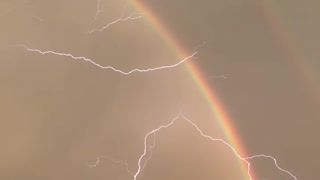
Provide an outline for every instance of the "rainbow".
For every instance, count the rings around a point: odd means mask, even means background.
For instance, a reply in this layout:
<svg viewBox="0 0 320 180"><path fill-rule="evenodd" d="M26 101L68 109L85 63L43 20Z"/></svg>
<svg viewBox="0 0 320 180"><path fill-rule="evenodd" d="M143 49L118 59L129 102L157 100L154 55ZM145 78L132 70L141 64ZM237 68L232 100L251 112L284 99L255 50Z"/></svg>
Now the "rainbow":
<svg viewBox="0 0 320 180"><path fill-rule="evenodd" d="M283 17L277 12L275 8L278 5L272 5L270 1L254 1L256 4L256 6L265 22L270 29L274 37L275 42L277 43L279 47L284 53L288 58L287 62L289 66L293 66L293 70L296 71L297 76L298 80L302 83L302 87L305 87L306 93L310 95L310 100L314 102L316 108L320 105L319 103L320 97L318 92L320 91L320 87L319 80L315 77L317 77L316 73L317 71L313 69L311 64L308 63L308 59L302 53L294 39L293 33L285 26L285 22L282 21Z"/></svg>
<svg viewBox="0 0 320 180"><path fill-rule="evenodd" d="M246 157L245 151L234 127L233 126L232 122L224 109L222 104L219 100L214 90L210 88L209 84L205 80L205 79L197 65L191 61L189 61L184 65L189 73L206 100L215 116L218 121L219 125L222 127L225 134L228 140L233 147L241 157ZM189 55L178 42L163 24L161 21L153 12L149 7L139 0L133 0L133 4L135 8L144 13L145 16L152 26L160 35L166 43L170 48L175 50L177 55L182 58L184 58ZM240 167L243 172L244 179L249 179L247 163L239 159L239 163ZM250 175L252 179L255 179L253 174L251 171Z"/></svg>

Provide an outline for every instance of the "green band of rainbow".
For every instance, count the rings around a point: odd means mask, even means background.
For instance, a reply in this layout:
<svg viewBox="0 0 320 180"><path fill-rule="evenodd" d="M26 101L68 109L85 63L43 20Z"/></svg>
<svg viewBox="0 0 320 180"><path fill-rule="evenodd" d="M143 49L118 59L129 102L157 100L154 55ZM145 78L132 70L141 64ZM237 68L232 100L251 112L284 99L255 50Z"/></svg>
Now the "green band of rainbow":
<svg viewBox="0 0 320 180"><path fill-rule="evenodd" d="M238 136L234 128L230 119L227 114L224 110L223 106L220 102L214 90L210 88L209 84L205 80L205 79L196 64L191 61L187 61L185 65L186 68L199 89L207 101L219 124L222 128L229 142L236 150L238 154L242 157L246 157L244 149ZM186 52L175 38L169 32L157 16L153 13L151 9L144 4L139 0L133 0L133 5L134 3L135 8L142 12L147 19L160 35L166 43L170 48L174 49L179 57L184 58L190 55ZM247 172L247 164L239 159L240 167L243 173L243 179L249 179ZM252 179L255 179L253 174L254 173L250 172Z"/></svg>

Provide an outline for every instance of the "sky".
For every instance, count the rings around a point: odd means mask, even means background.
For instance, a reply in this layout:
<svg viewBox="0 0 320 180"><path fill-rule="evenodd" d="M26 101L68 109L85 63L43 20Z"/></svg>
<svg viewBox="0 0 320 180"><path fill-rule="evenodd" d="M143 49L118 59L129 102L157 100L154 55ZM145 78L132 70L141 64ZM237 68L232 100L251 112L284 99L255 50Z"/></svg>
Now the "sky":
<svg viewBox="0 0 320 180"><path fill-rule="evenodd" d="M251 174L255 180L267 180L316 179L320 158L319 128L320 110L320 64L318 51L320 36L318 1L275 0L226 0L222 1L210 0L197 1L193 0L146 0L142 1L110 0L79 1L73 0L1 0L0 5L1 30L0 35L0 83L0 124L0 179L62 179L116 179L120 180L177 179L191 180L196 179L248 180L247 167L231 149L223 143L205 138L203 134L231 142L216 116L185 64L193 62L203 74L202 78L221 103L234 128L246 157L262 154L276 158L279 167L291 173L294 177L278 168L271 158L262 157L251 159ZM152 23L148 14L138 7L137 2L146 6L186 53L183 58ZM133 71L134 69L149 70L145 72ZM115 69L104 68L100 66L109 66Z"/></svg>

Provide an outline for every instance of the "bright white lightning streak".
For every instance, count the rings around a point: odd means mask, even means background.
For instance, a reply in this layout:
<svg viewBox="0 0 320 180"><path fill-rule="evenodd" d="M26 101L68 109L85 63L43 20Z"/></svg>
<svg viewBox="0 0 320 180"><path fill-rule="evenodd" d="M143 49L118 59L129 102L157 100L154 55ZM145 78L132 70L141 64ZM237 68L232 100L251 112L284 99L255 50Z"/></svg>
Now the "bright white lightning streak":
<svg viewBox="0 0 320 180"><path fill-rule="evenodd" d="M126 167L126 171L133 176L135 175L129 170L129 166L128 163L121 160L115 160L112 158L105 156L99 156L96 161L95 164L91 165L87 165L91 168L95 168L94 167L98 166L98 165L100 162L102 158L107 159L115 163L124 165Z"/></svg>
<svg viewBox="0 0 320 180"><path fill-rule="evenodd" d="M290 172L289 171L282 168L278 165L277 161L274 157L267 155L262 154L258 155L255 155L248 157L242 159L248 160L256 158L269 158L273 160L276 167L280 170L288 174L296 180L297 180L297 177L295 176Z"/></svg>
<svg viewBox="0 0 320 180"><path fill-rule="evenodd" d="M120 18L109 23L105 26L99 29L94 29L90 31L89 30L89 34L94 33L92 32L98 31L100 32L104 30L109 28L112 25L118 22L122 21L135 20L141 18L142 18L143 13L138 13L134 12L127 17L125 18L123 17L126 9L129 3L129 1L127 1L122 10L122 12ZM100 0L98 0L98 5L96 14L95 19L96 19L98 15L102 10L100 8Z"/></svg>
<svg viewBox="0 0 320 180"><path fill-rule="evenodd" d="M109 160L115 163L124 165L126 168L127 173L131 174L134 178L136 175L136 174L129 170L129 166L128 163L121 160L114 160L114 159L107 156L102 156L104 155L97 157L96 160L95 164L89 165L87 165L91 168L94 168L99 165L100 162L102 158L108 159ZM141 172L146 166L148 161L151 159L152 155L152 150L155 146L156 138L156 132L152 132L154 133L150 133L150 135L153 134L154 136L153 140L153 144L149 146L150 155L149 156L144 162L143 167L140 166ZM147 154L147 146L145 146L145 155ZM147 144L146 139L145 140L145 145Z"/></svg>
<svg viewBox="0 0 320 180"><path fill-rule="evenodd" d="M99 29L94 29L90 31L89 30L89 34L94 33L92 32L98 31L100 32L104 30L109 28L112 25L118 22L122 21L135 20L141 18L142 18L143 13L138 13L134 12L127 17L125 18L123 17L126 9L129 3L129 1L127 1L127 2L123 8L122 11L120 18L109 23L105 26ZM95 19L96 19L98 15L102 10L100 8L100 0L98 0L98 5L96 15L95 14Z"/></svg>
<svg viewBox="0 0 320 180"><path fill-rule="evenodd" d="M296 176L295 176L291 173L290 172L279 167L277 163L276 164L276 160L274 157L267 155L261 154L248 157L241 157L237 152L235 148L233 147L228 143L224 140L222 139L212 138L211 136L204 134L200 128L190 120L183 115L181 113L181 117L192 125L200 134L202 136L211 140L212 141L218 141L224 144L231 149L238 158L243 161L247 164L247 169L248 167L247 173L250 179L251 180L253 180L250 173L250 162L247 160L252 159L259 157L270 158L274 160L276 166L279 170L288 174L295 180L298 180Z"/></svg>
<svg viewBox="0 0 320 180"><path fill-rule="evenodd" d="M94 33L92 32L98 31L100 32L108 28L112 25L121 21L135 20L143 17L143 15L142 17L143 13L137 13L135 12L133 13L127 17L126 18L120 17L120 18L109 23L105 26L99 29L94 29L90 31L89 30L89 34Z"/></svg>
<svg viewBox="0 0 320 180"><path fill-rule="evenodd" d="M258 155L254 155L249 157L241 157L238 153L234 147L233 147L223 139L215 138L210 137L212 136L207 135L204 133L202 131L197 125L187 118L180 112L171 122L166 125L159 126L158 128L154 129L146 134L144 138L144 149L142 155L139 157L137 165L138 167L137 171L134 173L130 173L132 172L127 170L128 172L129 173L133 175L133 179L136 180L146 165L147 161L151 158L152 152L150 148L155 146L155 138L152 146L148 146L151 152L148 158L143 162L143 160L147 154L148 145L147 141L149 136L153 134L155 135L156 133L162 129L168 128L168 127L172 126L175 122L177 120L180 118L184 119L186 121L194 127L201 136L208 139L212 141L217 141L224 144L225 145L230 148L233 152L238 158L246 163L248 168L247 173L250 180L253 180L250 171L250 164L249 160L260 157L273 159L277 168L281 171L286 173L290 175L294 180L298 180L296 176L295 176L290 172L286 170L285 170L278 165L276 160L274 157L267 155L262 154ZM99 162L98 162L94 165L97 166Z"/></svg>
<svg viewBox="0 0 320 180"><path fill-rule="evenodd" d="M37 49L33 49L29 48L25 45L14 45L17 46L23 47L27 50L31 52L36 52L44 55L47 54L52 54L60 56L69 57L76 60L82 60L90 63L102 69L110 69L116 72L120 73L124 75L128 75L137 72L141 73L146 72L155 71L164 69L168 69L176 67L180 65L186 61L194 57L198 52L195 52L189 56L174 64L170 65L161 66L153 68L141 69L133 69L129 71L126 72L115 68L111 66L104 66L97 63L90 59L85 57L81 57L75 56L71 54L54 52L55 51L42 51Z"/></svg>
<svg viewBox="0 0 320 180"><path fill-rule="evenodd" d="M145 161L145 162L142 168L140 169L143 170L146 166L148 161L151 159L152 155L152 149L156 148L155 147L156 139L156 132L153 133L154 136L153 141L153 145L149 146L150 155L149 156Z"/></svg>

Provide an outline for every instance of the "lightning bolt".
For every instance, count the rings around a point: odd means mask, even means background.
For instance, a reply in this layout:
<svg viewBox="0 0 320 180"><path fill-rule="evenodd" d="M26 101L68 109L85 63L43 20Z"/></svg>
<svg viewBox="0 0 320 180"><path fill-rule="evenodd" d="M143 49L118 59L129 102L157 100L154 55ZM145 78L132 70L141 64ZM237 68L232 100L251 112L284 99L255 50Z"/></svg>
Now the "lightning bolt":
<svg viewBox="0 0 320 180"><path fill-rule="evenodd" d="M69 57L75 60L82 60L90 63L93 65L102 69L109 69L115 72L116 72L120 73L124 75L128 75L137 72L141 73L146 72L148 72L160 70L173 68L178 66L182 64L186 61L194 57L198 52L195 52L189 56L185 58L174 64L161 66L152 68L144 69L133 69L129 71L123 71L114 67L110 66L104 66L95 62L94 61L90 59L85 57L75 56L71 54L54 52L55 51L43 51L36 49L29 48L25 45L18 44L20 45L13 45L15 46L22 47L31 52L35 52L39 53L43 55L50 54L67 57Z"/></svg>
<svg viewBox="0 0 320 180"><path fill-rule="evenodd" d="M203 42L203 43L196 46L194 48L195 51L199 49L199 48L204 46L210 41L207 41Z"/></svg>
<svg viewBox="0 0 320 180"><path fill-rule="evenodd" d="M154 137L153 140L153 144L149 146L149 150L150 154L148 158L146 159L144 164L142 165L144 166L140 169L143 170L146 166L148 161L151 159L152 155L152 149L156 148L155 147L156 139L156 132L153 133Z"/></svg>
<svg viewBox="0 0 320 180"><path fill-rule="evenodd" d="M100 6L101 0L98 0L97 3L97 9L96 13L94 17L95 21L98 17L98 14L103 11L100 9Z"/></svg>
<svg viewBox="0 0 320 180"><path fill-rule="evenodd" d="M295 180L299 179L290 172L282 168L278 165L277 160L273 156L262 154L255 155L247 157L241 157L234 147L233 147L223 139L215 138L205 134L198 126L182 114L181 110L178 115L174 118L168 124L162 125L157 128L150 131L144 137L144 144L143 153L139 157L137 163L137 168L134 172L129 170L129 166L127 162L120 160L114 160L113 158L106 156L99 156L96 161L93 165L87 165L91 168L97 167L103 158L125 167L128 174L132 176L134 180L137 180L142 171L144 170L147 165L148 161L152 158L152 151L155 147L156 143L156 135L162 130L170 127L178 120L183 120L190 124L200 136L214 142L218 142L223 144L231 150L240 160L244 161L247 165L247 173L248 177L252 180L251 171L250 167L251 167L250 161L256 158L265 158L273 160L274 163L277 169L291 176ZM75 56L71 54L51 51L42 51L38 49L29 48L25 45L15 45L15 46L22 47L30 52L35 52L44 55L49 54L71 58L75 60L81 60L89 63L99 68L104 69L108 69L121 74L125 75L129 75L135 73L139 73L155 71L164 69L168 69L176 67L188 60L194 58L198 51L185 58L174 64L145 69L133 69L129 71L123 71L114 67L110 66L104 66L88 58L79 56ZM119 18L109 23L103 27L99 29L94 29L88 32L91 33L98 31L100 32L106 30L111 26L119 22L139 19L143 17L143 13L132 12L128 17L124 17L125 11L127 7L129 0L125 5ZM218 78L228 79L232 78L224 74L219 76L210 76L213 78ZM95 15L95 19L97 18L99 13L103 10L100 9L100 0L98 2L97 11ZM152 145L148 145L148 139L153 135L153 141ZM195 50L201 47L208 42L204 42L204 43L196 47L195 46Z"/></svg>
<svg viewBox="0 0 320 180"><path fill-rule="evenodd" d="M273 160L275 165L279 170L288 174L296 180L297 180L297 177L295 176L290 172L289 171L282 168L278 165L277 160L273 157L269 155L259 154L261 155L255 155L248 157L242 159L246 160L250 160L256 158L268 158Z"/></svg>
<svg viewBox="0 0 320 180"><path fill-rule="evenodd" d="M129 170L129 166L128 163L121 160L116 160L110 157L106 156L102 156L104 155L97 157L95 164L89 165L87 165L91 168L94 168L99 165L100 162L103 158L113 162L113 163L120 164L126 167L126 169L127 173L128 173L133 176L135 175Z"/></svg>
<svg viewBox="0 0 320 180"><path fill-rule="evenodd" d="M129 15L129 16L125 18L121 17L120 18L109 23L105 26L99 29L94 29L90 31L89 30L89 34L94 33L92 32L98 31L100 32L108 28L112 25L121 21L135 20L143 17L143 15L142 17L143 13L139 13L133 12L133 13Z"/></svg>
<svg viewBox="0 0 320 180"><path fill-rule="evenodd" d="M97 31L101 32L102 31L107 29L111 26L119 22L123 21L134 20L139 19L143 17L143 13L139 13L135 12L132 13L128 16L124 18L125 11L128 5L129 1L127 1L127 2L124 6L122 10L122 12L120 18L117 19L109 23L103 27L99 29L93 29L88 33L90 34ZM99 12L103 11L101 10L100 9L100 1L98 0L98 7L95 18L96 17L98 16Z"/></svg>
<svg viewBox="0 0 320 180"><path fill-rule="evenodd" d="M176 121L180 119L185 121L191 125L202 137L214 142L218 142L223 144L229 148L234 154L236 156L247 164L247 174L250 179L250 180L254 180L252 178L250 166L251 166L250 161L251 160L255 158L268 158L273 160L275 165L278 169L279 170L291 176L294 180L298 180L297 177L287 170L284 169L279 166L275 158L269 155L259 154L260 155L255 155L248 157L241 157L234 147L233 147L228 143L224 140L219 138L214 138L204 133L203 132L198 126L189 119L183 115L181 111L180 111L178 115L174 118L173 118L169 124L159 126L158 128L154 129L147 133L144 137L144 147L143 152L140 156L137 163L138 168L137 169L135 173L133 173L127 169L127 172L131 174L133 176L133 180L137 180L138 177L142 171L145 167L149 159L150 161L152 154L151 146L153 149L155 145L155 139L154 137L153 145L149 146L147 142L148 142L148 140L149 136L154 135L160 131L160 130L168 128L172 126ZM146 159L148 148L150 152L150 155ZM97 161L97 163L93 165L90 165L95 167L98 165L99 161ZM128 166L127 163L126 166Z"/></svg>

